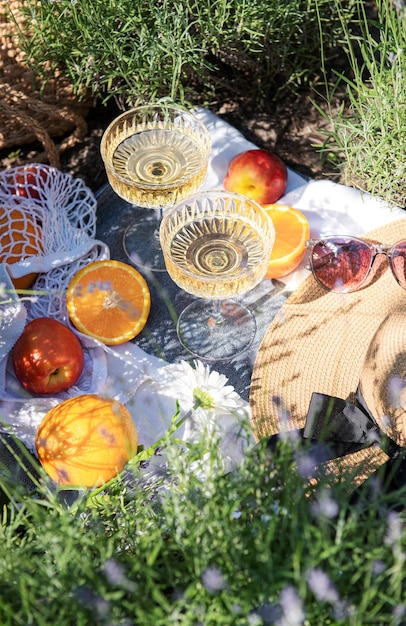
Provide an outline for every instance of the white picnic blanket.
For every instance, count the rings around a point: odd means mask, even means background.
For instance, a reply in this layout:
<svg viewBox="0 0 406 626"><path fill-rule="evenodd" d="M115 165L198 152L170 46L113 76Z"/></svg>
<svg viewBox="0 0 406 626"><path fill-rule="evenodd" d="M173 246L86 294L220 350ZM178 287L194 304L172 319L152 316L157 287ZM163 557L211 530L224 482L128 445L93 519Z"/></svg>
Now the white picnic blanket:
<svg viewBox="0 0 406 626"><path fill-rule="evenodd" d="M24 303L19 303L18 298L12 297L11 310L1 319L0 337L0 414L5 428L18 435L30 450L34 450L34 438L37 427L50 407L71 395L83 393L97 393L114 397L125 404L131 412L139 434L140 443L147 447L162 436L168 428L176 407L176 385L171 384L176 369L166 362L148 354L132 342L113 348L108 348L79 335L86 346L87 354L86 379L80 380L76 387L56 397L29 397L16 380L13 374L9 359L10 350L22 330L27 316ZM309 220L312 237L326 233L359 235L368 230L406 216L406 212L400 209L391 209L384 203L356 190L328 181L309 181L294 171L288 169L288 181L286 193L278 202L299 208ZM212 154L204 189L217 189L222 187L229 161L235 154L257 147L244 138L241 133L206 109L198 109L197 114L209 129L212 139ZM225 443L224 454L236 462L243 452L242 446L238 445L239 419L249 421L249 406L242 400L236 412L216 416L222 429L221 434ZM284 278L284 282L294 289L308 274L304 260L300 267L290 275ZM194 434L187 424L177 435L186 439ZM0 277L0 283L10 288L10 283L2 265ZM184 414L189 407L181 407Z"/></svg>

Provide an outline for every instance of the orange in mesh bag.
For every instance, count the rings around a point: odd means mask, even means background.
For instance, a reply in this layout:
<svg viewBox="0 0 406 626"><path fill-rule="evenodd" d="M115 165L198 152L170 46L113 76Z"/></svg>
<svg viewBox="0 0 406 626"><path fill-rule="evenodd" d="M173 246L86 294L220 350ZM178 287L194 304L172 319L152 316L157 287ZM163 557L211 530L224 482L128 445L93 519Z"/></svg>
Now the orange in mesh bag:
<svg viewBox="0 0 406 626"><path fill-rule="evenodd" d="M42 235L42 231L41 226L30 212L22 207L15 206L11 208L6 205L0 205L0 262L8 265L12 265L33 256L37 256L43 254ZM17 289L27 289L32 285L38 274L27 270L28 273L18 278L12 278L13 285Z"/></svg>

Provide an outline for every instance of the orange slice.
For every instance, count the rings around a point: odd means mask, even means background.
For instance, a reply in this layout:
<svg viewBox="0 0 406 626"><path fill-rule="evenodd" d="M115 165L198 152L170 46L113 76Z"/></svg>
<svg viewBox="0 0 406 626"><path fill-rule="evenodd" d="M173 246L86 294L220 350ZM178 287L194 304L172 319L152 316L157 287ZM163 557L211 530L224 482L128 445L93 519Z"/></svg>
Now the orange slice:
<svg viewBox="0 0 406 626"><path fill-rule="evenodd" d="M265 278L279 278L288 274L298 267L304 257L306 249L304 244L309 237L310 230L308 222L306 218L299 210L286 205L278 204L272 204L263 206L272 220L275 228L275 242L273 247L267 272Z"/></svg>
<svg viewBox="0 0 406 626"><path fill-rule="evenodd" d="M146 281L135 268L119 261L111 260L102 260L91 263L79 271L69 283L66 298L66 303L69 316L73 324L79 331L108 345L120 344L130 340L139 334L144 327L148 318L151 303L150 294Z"/></svg>

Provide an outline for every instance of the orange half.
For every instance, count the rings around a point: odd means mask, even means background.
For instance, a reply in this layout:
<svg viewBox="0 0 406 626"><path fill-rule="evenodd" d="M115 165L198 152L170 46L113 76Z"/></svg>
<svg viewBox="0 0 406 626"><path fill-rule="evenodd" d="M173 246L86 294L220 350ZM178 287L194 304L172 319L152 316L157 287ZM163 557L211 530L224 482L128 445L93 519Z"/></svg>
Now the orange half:
<svg viewBox="0 0 406 626"><path fill-rule="evenodd" d="M144 327L149 316L151 301L149 289L145 280L137 270L131 266L116 260L102 260L91 263L79 271L68 285L66 303L69 316L73 324L79 331L108 345L120 344L130 340L139 334Z"/></svg>
<svg viewBox="0 0 406 626"><path fill-rule="evenodd" d="M305 244L310 232L309 224L306 218L299 210L287 205L277 204L264 205L264 207L273 222L275 230L275 242L271 254L270 261L265 278L280 278L292 272L301 263L306 251Z"/></svg>

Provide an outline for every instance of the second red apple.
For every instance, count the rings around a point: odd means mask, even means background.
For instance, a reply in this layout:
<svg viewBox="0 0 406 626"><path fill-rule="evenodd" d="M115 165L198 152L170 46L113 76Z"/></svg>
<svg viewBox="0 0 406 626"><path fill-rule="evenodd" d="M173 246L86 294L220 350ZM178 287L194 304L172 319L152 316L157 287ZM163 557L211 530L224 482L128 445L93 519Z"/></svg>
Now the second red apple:
<svg viewBox="0 0 406 626"><path fill-rule="evenodd" d="M273 153L260 149L253 149L238 154L229 162L228 171L224 180L224 186L226 190L244 195L257 202L262 205L275 203L282 197L286 190L288 174L286 166L280 158Z"/></svg>
<svg viewBox="0 0 406 626"><path fill-rule="evenodd" d="M27 166L23 166L16 171L14 177L14 182L10 184L10 191L15 195L21 196L30 199L40 200L43 196L44 192L49 185L51 180L54 175L54 169L47 165L43 164L34 164Z"/></svg>

